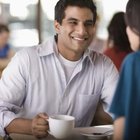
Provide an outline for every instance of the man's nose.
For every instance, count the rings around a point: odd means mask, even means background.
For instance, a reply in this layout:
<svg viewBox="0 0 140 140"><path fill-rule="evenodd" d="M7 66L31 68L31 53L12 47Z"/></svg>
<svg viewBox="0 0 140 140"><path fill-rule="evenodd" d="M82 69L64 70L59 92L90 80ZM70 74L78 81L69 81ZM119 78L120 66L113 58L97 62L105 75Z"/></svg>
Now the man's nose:
<svg viewBox="0 0 140 140"><path fill-rule="evenodd" d="M77 28L77 33L78 31L79 35L83 35L87 34L87 32L86 28L84 24L79 24Z"/></svg>

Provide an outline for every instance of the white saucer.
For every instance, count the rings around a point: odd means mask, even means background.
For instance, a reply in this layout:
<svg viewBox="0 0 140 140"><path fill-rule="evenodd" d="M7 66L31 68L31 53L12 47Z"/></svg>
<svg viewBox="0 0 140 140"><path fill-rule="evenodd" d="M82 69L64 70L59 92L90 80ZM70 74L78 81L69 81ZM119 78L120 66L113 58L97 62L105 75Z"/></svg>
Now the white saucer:
<svg viewBox="0 0 140 140"><path fill-rule="evenodd" d="M89 138L89 139L100 140L105 138L109 136L112 136L113 134L113 129L114 131L113 126L114 125L99 125L101 126L86 127L75 128L75 132L76 131L80 134ZM104 133L107 132L110 131L112 131L108 133ZM101 134L98 134L99 133Z"/></svg>

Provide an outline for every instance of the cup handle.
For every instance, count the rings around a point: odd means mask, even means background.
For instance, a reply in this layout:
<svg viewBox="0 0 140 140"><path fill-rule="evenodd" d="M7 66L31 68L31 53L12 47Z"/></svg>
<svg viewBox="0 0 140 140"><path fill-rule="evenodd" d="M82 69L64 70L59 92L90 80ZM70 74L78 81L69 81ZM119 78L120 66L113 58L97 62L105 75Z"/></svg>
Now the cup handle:
<svg viewBox="0 0 140 140"><path fill-rule="evenodd" d="M47 130L47 132L51 135L52 135L50 131L51 130ZM45 120L48 122L49 125L49 120L50 122L49 118Z"/></svg>
<svg viewBox="0 0 140 140"><path fill-rule="evenodd" d="M49 122L50 117L47 118L49 119L45 119Z"/></svg>
<svg viewBox="0 0 140 140"><path fill-rule="evenodd" d="M46 131L50 134L51 133L50 130L48 130Z"/></svg>
<svg viewBox="0 0 140 140"><path fill-rule="evenodd" d="M46 131L51 135L52 135L50 131L51 130Z"/></svg>

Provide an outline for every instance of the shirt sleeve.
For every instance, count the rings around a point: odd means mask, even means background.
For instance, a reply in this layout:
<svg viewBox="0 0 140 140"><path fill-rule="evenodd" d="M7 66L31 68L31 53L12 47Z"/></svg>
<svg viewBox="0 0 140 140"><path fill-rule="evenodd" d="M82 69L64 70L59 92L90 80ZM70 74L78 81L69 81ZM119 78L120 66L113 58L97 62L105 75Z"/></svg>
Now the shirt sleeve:
<svg viewBox="0 0 140 140"><path fill-rule="evenodd" d="M16 115L22 108L22 103L25 97L25 90L26 86L25 85L26 71L27 71L25 65L27 65L25 61L26 60L25 58L27 57L24 57L23 61L19 56L23 55L23 54L19 52L13 57L11 61L8 65L6 69L4 71L0 80L0 135L3 136L5 135L4 129L11 121L17 117L17 115Z"/></svg>
<svg viewBox="0 0 140 140"><path fill-rule="evenodd" d="M103 83L103 87L101 93L101 99L103 103L103 107L105 112L109 113L111 115L113 115L108 112L110 111L109 110L114 94L118 80L119 75L118 72L117 68L115 66L111 60L106 57L105 58L103 63L104 67L104 74L103 78L104 77L103 81L104 81Z"/></svg>

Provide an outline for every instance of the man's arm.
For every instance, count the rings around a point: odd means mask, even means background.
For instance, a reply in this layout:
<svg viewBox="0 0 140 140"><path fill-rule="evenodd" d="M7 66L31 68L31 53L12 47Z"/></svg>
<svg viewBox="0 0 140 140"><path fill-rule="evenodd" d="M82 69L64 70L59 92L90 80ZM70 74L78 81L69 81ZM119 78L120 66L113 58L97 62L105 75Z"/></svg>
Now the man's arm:
<svg viewBox="0 0 140 140"><path fill-rule="evenodd" d="M115 91L119 75L119 74L115 66L111 60L106 57L104 59L104 69L103 80L103 84L101 92L101 97L96 110L95 115L93 122L94 125L98 125L113 124L113 120L111 116L107 113L109 109L110 105L112 101L112 99L114 96Z"/></svg>
<svg viewBox="0 0 140 140"><path fill-rule="evenodd" d="M113 124L113 120L111 116L107 113L104 111L103 106L101 102L101 100L98 104L94 117L93 121L91 125L95 125L93 126L98 125L100 125Z"/></svg>
<svg viewBox="0 0 140 140"><path fill-rule="evenodd" d="M32 133L32 126L31 128L32 124L32 120L19 118L17 118L13 120L5 129L8 134L12 133L16 133L29 134L31 135Z"/></svg>
<svg viewBox="0 0 140 140"><path fill-rule="evenodd" d="M42 113L39 114L33 119L32 120L30 119L17 118L12 121L5 129L8 134L12 133L16 133L25 134L34 135L36 137L41 138L46 137L48 133L47 131L49 127L48 126L48 121L47 123L48 116L46 114Z"/></svg>

